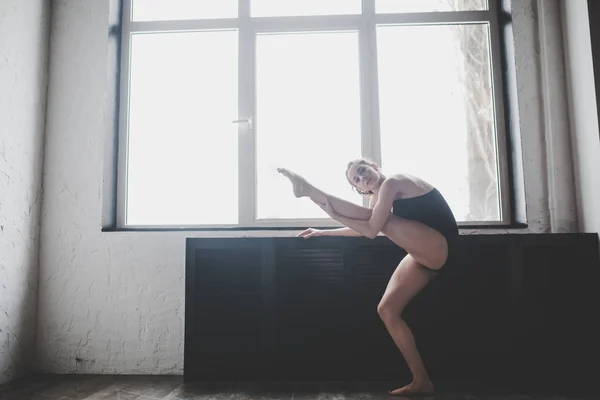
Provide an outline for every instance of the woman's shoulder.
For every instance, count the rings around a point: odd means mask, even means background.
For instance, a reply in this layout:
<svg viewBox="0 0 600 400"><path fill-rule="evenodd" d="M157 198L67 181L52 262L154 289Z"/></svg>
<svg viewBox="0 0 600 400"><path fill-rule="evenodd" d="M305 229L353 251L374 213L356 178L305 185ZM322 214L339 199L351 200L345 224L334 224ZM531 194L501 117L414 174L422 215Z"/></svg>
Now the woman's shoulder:
<svg viewBox="0 0 600 400"><path fill-rule="evenodd" d="M406 174L402 173L389 176L385 181L389 181L388 185L392 185L399 193L398 198L406 198L419 196L427 193L434 189L433 185L421 178L410 174Z"/></svg>

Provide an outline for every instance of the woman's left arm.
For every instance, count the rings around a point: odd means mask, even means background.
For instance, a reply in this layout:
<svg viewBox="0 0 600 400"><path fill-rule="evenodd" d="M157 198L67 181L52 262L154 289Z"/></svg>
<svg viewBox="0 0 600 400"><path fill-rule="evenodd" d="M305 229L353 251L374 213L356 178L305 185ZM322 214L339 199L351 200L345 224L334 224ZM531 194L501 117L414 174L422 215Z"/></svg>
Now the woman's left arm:
<svg viewBox="0 0 600 400"><path fill-rule="evenodd" d="M338 213L332 206L328 199L323 209L334 219L348 227L371 239L375 238L384 226L388 219L398 190L399 181L394 178L384 181L379 192L378 200L373 209L370 220L358 220L347 217Z"/></svg>

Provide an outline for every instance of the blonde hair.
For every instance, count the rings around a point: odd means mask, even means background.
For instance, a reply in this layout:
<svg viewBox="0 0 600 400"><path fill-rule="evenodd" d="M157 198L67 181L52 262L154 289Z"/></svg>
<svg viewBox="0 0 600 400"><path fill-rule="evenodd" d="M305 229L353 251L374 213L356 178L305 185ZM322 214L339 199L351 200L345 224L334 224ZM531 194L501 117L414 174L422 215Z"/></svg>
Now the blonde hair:
<svg viewBox="0 0 600 400"><path fill-rule="evenodd" d="M363 158L359 158L351 161L348 163L346 171L346 177L349 182L355 191L359 194L365 196L369 196L375 193L372 191L364 191L359 188L349 179L348 174L349 171L352 166L357 164L360 165L366 165L379 170L379 167L373 162L367 159Z"/></svg>

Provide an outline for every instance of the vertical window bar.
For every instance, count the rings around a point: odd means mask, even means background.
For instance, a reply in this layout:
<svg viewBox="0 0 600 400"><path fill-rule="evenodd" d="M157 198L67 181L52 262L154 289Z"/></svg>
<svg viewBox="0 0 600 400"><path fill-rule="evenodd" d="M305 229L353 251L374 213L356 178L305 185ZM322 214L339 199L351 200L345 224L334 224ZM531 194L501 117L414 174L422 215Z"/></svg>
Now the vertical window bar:
<svg viewBox="0 0 600 400"><path fill-rule="evenodd" d="M252 225L256 219L256 204L257 200L256 185L256 163L255 134L256 130L255 115L255 39L250 19L250 0L238 0L239 37L238 44L238 89L239 103L238 116L234 119L249 120L251 123L241 123L238 127L239 140L238 151L239 158L238 193L239 225Z"/></svg>
<svg viewBox="0 0 600 400"><path fill-rule="evenodd" d="M362 0L364 22L361 26L360 33L360 44L361 94L363 118L362 123L362 140L363 156L381 165L380 131L379 108L378 75L376 30L375 17L375 0Z"/></svg>
<svg viewBox="0 0 600 400"><path fill-rule="evenodd" d="M502 59L500 39L501 32L500 19L500 7L499 0L488 0L489 10L491 14L490 23L490 41L492 81L494 112L494 117L496 132L496 139L498 170L498 185L500 204L501 222L509 222L512 220L510 194L508 156L506 119L504 104L504 79L501 68L502 64Z"/></svg>
<svg viewBox="0 0 600 400"><path fill-rule="evenodd" d="M126 217L127 213L127 197L128 145L128 135L130 79L130 57L131 35L131 24L132 0L124 0L122 4L122 17L121 54L119 108L118 158L117 197L117 209L116 222L118 227L124 227L127 221Z"/></svg>
<svg viewBox="0 0 600 400"><path fill-rule="evenodd" d="M360 29L359 35L359 39L361 90L361 104L362 156L371 160L381 165L379 113L376 39L375 10L375 0L362 0L363 22ZM363 206L368 207L370 200L366 196L363 200Z"/></svg>

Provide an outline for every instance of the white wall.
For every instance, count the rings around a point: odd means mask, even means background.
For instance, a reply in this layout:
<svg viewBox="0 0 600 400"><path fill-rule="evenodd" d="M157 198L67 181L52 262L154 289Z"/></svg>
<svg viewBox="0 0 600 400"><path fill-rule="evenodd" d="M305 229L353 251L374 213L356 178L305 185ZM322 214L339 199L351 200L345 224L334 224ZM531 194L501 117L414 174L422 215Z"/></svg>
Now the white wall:
<svg viewBox="0 0 600 400"><path fill-rule="evenodd" d="M35 355L36 309L38 266L38 243L41 189L42 158L47 72L48 24L49 2L42 0L0 0L0 384L27 372Z"/></svg>
<svg viewBox="0 0 600 400"><path fill-rule="evenodd" d="M581 229L586 232L600 232L600 136L598 120L598 112L594 76L587 1L579 0L563 0L564 34L566 46L566 61L568 76L571 128L571 132L573 143L573 155L576 178L577 203Z"/></svg>
<svg viewBox="0 0 600 400"><path fill-rule="evenodd" d="M45 195L43 207L38 342L42 368L54 372L108 373L181 373L183 368L184 270L185 237L200 235L185 233L101 233L103 201L104 144L108 135L112 135L113 88L107 85L109 6L109 2L93 0L55 0L53 4L48 118L44 174ZM520 129L523 133L522 153L529 228L522 233L566 229L575 222L567 201L566 213L561 213L557 226L553 226L548 202L547 151L544 123L562 115L556 103L544 105L541 100L549 96L543 89L538 48L539 28L533 0L514 2L516 69ZM552 188L561 188L563 197L572 194L572 182L561 181ZM543 19L547 29L560 29L551 18ZM260 235L294 235L295 232L261 232ZM211 236L245 235L243 232L220 232ZM551 8L546 14L555 17L557 9ZM556 56L557 51L545 51L545 55Z"/></svg>

